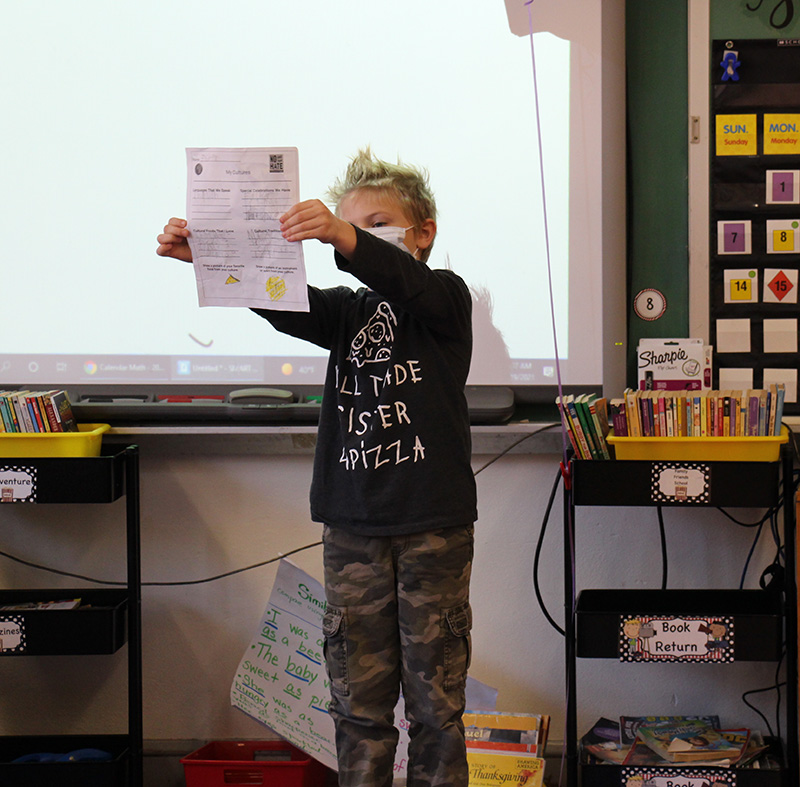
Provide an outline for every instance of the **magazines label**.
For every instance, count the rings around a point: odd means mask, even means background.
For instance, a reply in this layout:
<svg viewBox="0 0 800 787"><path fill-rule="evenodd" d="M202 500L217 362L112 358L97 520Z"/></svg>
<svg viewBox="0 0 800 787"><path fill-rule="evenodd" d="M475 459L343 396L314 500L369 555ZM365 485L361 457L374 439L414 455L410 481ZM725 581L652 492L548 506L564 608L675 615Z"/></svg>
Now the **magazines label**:
<svg viewBox="0 0 800 787"><path fill-rule="evenodd" d="M21 616L14 615L0 618L0 654L22 653L25 649L26 641L25 627Z"/></svg>

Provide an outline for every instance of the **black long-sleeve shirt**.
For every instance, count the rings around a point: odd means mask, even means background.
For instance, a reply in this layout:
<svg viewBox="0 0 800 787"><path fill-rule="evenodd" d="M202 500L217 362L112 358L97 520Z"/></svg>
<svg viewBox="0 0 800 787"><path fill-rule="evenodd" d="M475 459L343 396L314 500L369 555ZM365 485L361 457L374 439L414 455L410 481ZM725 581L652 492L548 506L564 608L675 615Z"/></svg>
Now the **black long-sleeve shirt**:
<svg viewBox="0 0 800 787"><path fill-rule="evenodd" d="M472 523L477 517L475 482L470 465L471 443L467 405L464 391L472 349L471 296L463 280L450 270L432 270L405 251L357 228L357 245L351 261L335 253L336 266L352 275L365 286L355 290L342 286L325 289L309 287L309 313L254 310L280 331L314 343L330 352L320 416L311 493L311 512L313 520L366 535L394 535Z"/></svg>

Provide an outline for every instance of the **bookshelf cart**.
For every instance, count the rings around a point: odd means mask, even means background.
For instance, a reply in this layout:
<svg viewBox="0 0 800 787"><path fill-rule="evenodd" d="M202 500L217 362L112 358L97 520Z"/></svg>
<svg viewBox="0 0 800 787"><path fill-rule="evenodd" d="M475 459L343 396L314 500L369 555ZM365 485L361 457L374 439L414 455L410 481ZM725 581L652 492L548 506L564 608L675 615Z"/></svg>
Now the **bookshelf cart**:
<svg viewBox="0 0 800 787"><path fill-rule="evenodd" d="M112 655L127 643L128 734L0 736L0 784L16 787L34 787L45 784L63 787L142 787L142 709L141 610L138 446L102 446L99 456L84 457L0 458L0 465L8 474L30 480L31 492L22 499L9 501L18 504L108 504L125 496L127 581L123 589L81 589L0 590L0 605L81 597L81 608L63 610L5 610L0 613L0 624L7 633L0 658L58 656ZM82 749L98 749L111 755L111 759L99 762L12 762L15 758L34 753L67 753Z"/></svg>
<svg viewBox="0 0 800 787"><path fill-rule="evenodd" d="M622 659L625 641L621 626L628 616L676 618L711 616L729 621L734 638L733 660L779 662L784 642L786 675L784 740L775 744L782 749L784 770L776 771L718 768L702 769L719 775L721 784L734 773L736 787L789 787L798 783L797 594L795 567L795 513L792 482L792 453L784 447L778 462L729 461L687 462L633 460L571 461L571 493L565 495L564 509L565 595L565 654L567 703L566 714L566 784L570 787L623 787L638 770L616 765L588 765L579 763L577 719L577 662L584 658ZM576 548L576 510L583 506L655 506L660 505L759 508L780 507L783 524L785 571L779 586L760 590L577 590L572 559ZM693 495L664 496L657 482L659 473L676 469L689 470L701 483ZM724 660L708 669L726 669ZM686 777L687 770L672 772Z"/></svg>

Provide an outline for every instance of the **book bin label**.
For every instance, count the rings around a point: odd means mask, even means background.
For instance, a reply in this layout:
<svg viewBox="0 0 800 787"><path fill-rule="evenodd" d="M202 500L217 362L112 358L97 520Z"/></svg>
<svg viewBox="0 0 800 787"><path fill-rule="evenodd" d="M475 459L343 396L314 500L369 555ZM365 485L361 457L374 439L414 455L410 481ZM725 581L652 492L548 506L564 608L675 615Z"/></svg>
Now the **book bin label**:
<svg viewBox="0 0 800 787"><path fill-rule="evenodd" d="M690 503L707 503L709 498L710 480L710 469L706 466L688 466L673 462L654 462L652 467L651 490L651 498L653 502Z"/></svg>
<svg viewBox="0 0 800 787"><path fill-rule="evenodd" d="M0 467L0 502L35 502L37 490L37 473L36 468L23 466L7 465Z"/></svg>

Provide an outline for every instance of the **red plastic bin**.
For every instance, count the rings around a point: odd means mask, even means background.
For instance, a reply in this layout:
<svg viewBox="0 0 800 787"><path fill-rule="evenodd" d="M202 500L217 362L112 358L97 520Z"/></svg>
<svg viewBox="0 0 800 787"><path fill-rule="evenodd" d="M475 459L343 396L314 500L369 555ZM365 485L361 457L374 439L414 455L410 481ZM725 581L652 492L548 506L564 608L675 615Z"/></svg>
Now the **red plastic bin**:
<svg viewBox="0 0 800 787"><path fill-rule="evenodd" d="M228 787L232 785L262 785L266 787L322 787L327 770L323 765L301 750L286 742L280 741L212 741L182 759L187 787Z"/></svg>

